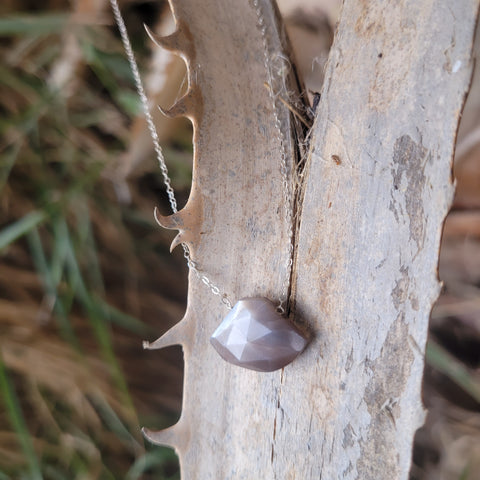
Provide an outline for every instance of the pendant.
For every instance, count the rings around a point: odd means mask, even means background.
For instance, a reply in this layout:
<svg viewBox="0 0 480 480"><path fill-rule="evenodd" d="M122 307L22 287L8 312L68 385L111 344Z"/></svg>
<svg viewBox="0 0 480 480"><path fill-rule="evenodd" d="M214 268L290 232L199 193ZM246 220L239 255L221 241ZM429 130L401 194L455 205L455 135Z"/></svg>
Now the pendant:
<svg viewBox="0 0 480 480"><path fill-rule="evenodd" d="M289 320L278 313L273 303L264 297L240 299L211 336L210 342L222 358L228 362L241 367L262 372L270 372L282 368L292 362L304 349L308 342L306 335L299 331Z"/></svg>

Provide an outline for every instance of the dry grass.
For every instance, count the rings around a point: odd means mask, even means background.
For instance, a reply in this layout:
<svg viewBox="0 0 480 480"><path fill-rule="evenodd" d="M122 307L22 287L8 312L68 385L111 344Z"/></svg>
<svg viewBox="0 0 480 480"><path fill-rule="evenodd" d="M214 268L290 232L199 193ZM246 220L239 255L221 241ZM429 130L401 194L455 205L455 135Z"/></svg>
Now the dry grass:
<svg viewBox="0 0 480 480"><path fill-rule="evenodd" d="M169 234L158 230L153 221L152 205L163 202L161 179L155 171L124 181L130 197L129 203L121 203L116 191L118 178L111 177L130 136L130 123L138 107L128 68L105 2L76 1L73 13L68 3L52 1L34 13L27 2L1 5L0 33L3 37L0 98L2 112L0 158L0 368L0 389L5 405L0 414L0 478L173 478L178 475L175 456L170 450L146 447L139 431L142 424L160 428L172 423L179 414L182 378L181 353L177 350L145 354L140 347L142 339L153 339L182 317L185 288L185 268L181 260L168 254ZM141 8L131 4L129 15L138 26L144 21ZM175 176L176 183L185 186L185 177ZM146 56L146 46L137 45Z"/></svg>
<svg viewBox="0 0 480 480"><path fill-rule="evenodd" d="M182 317L186 286L185 265L180 257L167 253L172 235L155 227L151 206L159 204L167 211L160 175L151 156L151 147L141 118L132 122L139 107L128 67L105 0L79 0L72 5L62 0L49 0L33 10L31 1L5 1L0 8L1 63L0 109L0 389L4 408L0 409L0 478L104 479L177 478L176 459L170 450L145 446L139 432L140 425L160 428L172 423L179 414L182 381L181 352L176 349L143 353L140 340L155 338ZM458 190L455 206L445 230L439 271L446 287L432 317L424 394L429 413L426 426L417 433L412 479L471 480L480 478L480 289L480 211L480 154L477 127L480 116L480 97L477 74L460 130L457 164ZM141 65L149 65L151 93L163 106L174 102L185 67L157 52L151 59L141 25L157 19L162 3L127 3L122 5ZM184 201L188 187L190 130L183 121L169 124L157 117L174 181ZM291 35L302 31L302 18L319 19L318 31L307 25L306 33L318 35L319 52L302 49L302 34L296 37L297 58L307 51L317 62L326 58L337 1L327 0L326 15L318 9L311 15L296 11L291 22ZM300 58L300 65L310 66L311 58ZM160 85L163 71L168 71L166 85ZM155 30L169 27L167 21Z"/></svg>

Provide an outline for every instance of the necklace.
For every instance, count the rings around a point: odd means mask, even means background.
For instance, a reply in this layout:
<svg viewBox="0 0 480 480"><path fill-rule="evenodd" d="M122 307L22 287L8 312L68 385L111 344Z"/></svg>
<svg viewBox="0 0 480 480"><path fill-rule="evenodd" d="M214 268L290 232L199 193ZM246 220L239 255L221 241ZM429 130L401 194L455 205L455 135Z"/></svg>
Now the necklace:
<svg viewBox="0 0 480 480"><path fill-rule="evenodd" d="M284 202L284 219L287 226L287 235L288 241L285 249L286 263L286 272L277 305L265 297L242 298L233 305L228 296L202 272L196 262L192 259L189 248L185 243L181 243L188 267L210 290L212 294L220 296L222 302L230 311L215 331L209 341L223 359L232 364L256 371L269 372L282 368L295 359L308 343L307 336L297 328L286 316L288 300L288 293L293 262L293 205L294 191L289 180L289 171L285 146L286 138L281 125L276 96L273 89L273 76L266 23L259 0L251 0L257 19L257 26L261 34L263 46L264 64L276 135L281 150L280 169ZM171 208L174 214L178 211L176 199L156 130L149 108L147 99L125 25L116 0L110 0L113 12L130 65L154 147ZM162 218L155 208L155 220L163 227ZM160 47L153 33L147 28L148 35Z"/></svg>

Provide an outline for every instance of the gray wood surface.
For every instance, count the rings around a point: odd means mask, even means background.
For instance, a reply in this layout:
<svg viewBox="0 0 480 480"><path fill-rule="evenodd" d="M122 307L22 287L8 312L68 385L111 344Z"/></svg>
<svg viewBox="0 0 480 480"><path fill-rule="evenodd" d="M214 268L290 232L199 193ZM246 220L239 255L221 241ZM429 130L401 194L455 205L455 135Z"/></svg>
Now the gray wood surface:
<svg viewBox="0 0 480 480"><path fill-rule="evenodd" d="M425 420L420 394L429 313L439 292L437 265L442 224L452 199L451 164L456 128L472 70L471 47L478 0L370 1L346 0L327 68L302 184L302 197L296 241L292 296L296 321L308 326L315 337L305 352L284 370L267 374L244 370L224 363L209 344L209 337L228 311L191 272L187 312L183 320L150 348L180 343L185 355L184 401L180 422L164 432L145 432L153 442L173 446L179 454L183 480L296 479L408 479L414 432ZM194 175L191 196L184 210L161 221L168 227L180 228L180 239L188 243L200 268L234 300L249 296L278 297L284 273L286 226L283 221L279 147L275 134L263 60L263 46L253 9L248 2L174 1L179 34L166 43L183 51L190 65L191 95L176 111L190 115L195 125ZM272 59L283 51L272 7L263 1ZM287 113L282 111L283 128L290 129Z"/></svg>

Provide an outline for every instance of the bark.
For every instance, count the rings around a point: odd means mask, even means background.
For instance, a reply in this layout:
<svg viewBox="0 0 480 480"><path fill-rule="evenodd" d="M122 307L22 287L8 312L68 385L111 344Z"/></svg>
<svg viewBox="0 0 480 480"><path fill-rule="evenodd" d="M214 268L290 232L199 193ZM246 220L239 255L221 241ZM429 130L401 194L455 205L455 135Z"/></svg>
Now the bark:
<svg viewBox="0 0 480 480"><path fill-rule="evenodd" d="M414 432L424 421L421 390L428 319L440 289L437 266L442 225L453 196L451 165L456 130L472 69L471 50L478 0L368 1L346 0L328 63L321 100L311 134L311 141L301 187L291 300L296 322L309 326L314 337L304 354L283 370L267 374L244 370L222 362L209 344L209 337L228 311L191 272L187 310L184 319L149 347L156 348L179 343L184 347L185 364L183 411L178 423L166 431L145 433L153 442L173 446L179 454L183 479L351 479L408 478ZM184 53L189 66L190 92L172 111L188 115L195 125L193 189L185 209L163 220L165 227L180 229L179 241L187 242L200 268L233 299L251 296L278 297L285 272L286 230L279 164L280 153L267 89L262 40L253 8L247 2L175 0L173 8L179 30L163 44ZM284 44L270 3L263 1L271 59L279 59ZM274 89L284 95L285 68L278 68ZM288 133L292 129L287 112L282 109L282 126ZM288 147L290 159L295 157L294 135Z"/></svg>

